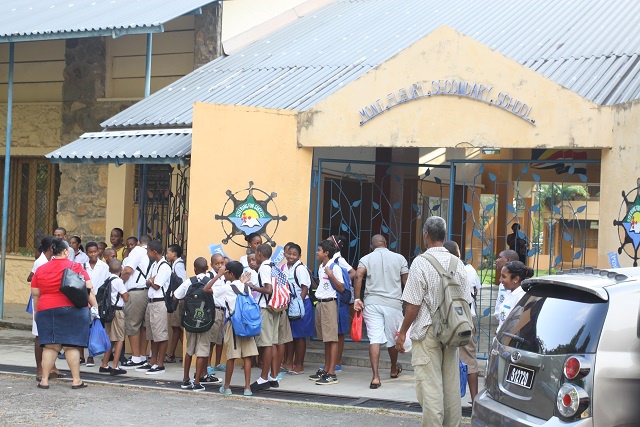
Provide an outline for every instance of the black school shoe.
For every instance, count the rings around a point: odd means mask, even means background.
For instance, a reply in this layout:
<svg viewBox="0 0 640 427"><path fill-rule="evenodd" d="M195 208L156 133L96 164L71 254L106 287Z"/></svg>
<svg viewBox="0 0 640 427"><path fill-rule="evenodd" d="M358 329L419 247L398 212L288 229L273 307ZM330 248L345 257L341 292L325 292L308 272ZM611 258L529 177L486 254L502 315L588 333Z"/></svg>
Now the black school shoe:
<svg viewBox="0 0 640 427"><path fill-rule="evenodd" d="M268 382L271 388L279 388L279 382L276 380L270 380Z"/></svg>
<svg viewBox="0 0 640 427"><path fill-rule="evenodd" d="M139 362L135 362L131 360L133 359L129 359L122 363L121 364L122 366L129 367L139 367L147 363L146 361Z"/></svg>
<svg viewBox="0 0 640 427"><path fill-rule="evenodd" d="M110 367L106 367L106 368L101 366L99 369L99 373L110 373L111 369Z"/></svg>
<svg viewBox="0 0 640 427"><path fill-rule="evenodd" d="M316 385L330 385L338 383L337 375L333 375L326 373L321 377L321 378L316 381Z"/></svg>
<svg viewBox="0 0 640 427"><path fill-rule="evenodd" d="M204 385L210 385L221 384L222 382L220 379L212 375L207 375L203 377L198 381Z"/></svg>
<svg viewBox="0 0 640 427"><path fill-rule="evenodd" d="M110 370L110 375L114 376L117 375L122 375L127 373L127 371L123 369L119 368L113 369L112 367Z"/></svg>
<svg viewBox="0 0 640 427"><path fill-rule="evenodd" d="M318 371L314 374L309 376L309 380L314 381L320 380L319 379L323 376L321 375L328 373L322 369L318 369Z"/></svg>
<svg viewBox="0 0 640 427"><path fill-rule="evenodd" d="M270 384L268 381L264 383L260 384L256 381L253 383L252 383L250 387L252 392L258 392L256 391L266 390L270 388L271 388Z"/></svg>

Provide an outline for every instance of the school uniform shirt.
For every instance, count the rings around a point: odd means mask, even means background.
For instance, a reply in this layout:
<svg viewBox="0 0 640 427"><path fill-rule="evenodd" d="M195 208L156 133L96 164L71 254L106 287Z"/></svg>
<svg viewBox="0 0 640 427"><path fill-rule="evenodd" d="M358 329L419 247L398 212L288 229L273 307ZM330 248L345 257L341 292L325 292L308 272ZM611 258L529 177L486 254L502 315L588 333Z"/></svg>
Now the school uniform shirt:
<svg viewBox="0 0 640 427"><path fill-rule="evenodd" d="M126 267L130 267L133 271L133 272L125 284L128 291L135 288L146 288L146 276L150 260L147 251L147 245L144 246L137 246L130 252L128 257L123 262L123 269Z"/></svg>
<svg viewBox="0 0 640 427"><path fill-rule="evenodd" d="M253 284L258 284L258 273L257 271L250 268L249 269L245 271L249 271L251 275L249 282ZM251 293L253 297L256 302L258 301L261 294L259 292L255 291L251 291Z"/></svg>
<svg viewBox="0 0 640 427"><path fill-rule="evenodd" d="M175 298L180 300L185 298L187 292L189 288L192 284L190 277L189 279L187 279L175 290L174 294ZM195 276L198 281L202 281L203 278L209 274L208 272L206 273L201 273Z"/></svg>
<svg viewBox="0 0 640 427"><path fill-rule="evenodd" d="M183 282L187 280L187 276L184 261L180 258L173 262L174 263L170 266L172 267L172 272L174 272Z"/></svg>
<svg viewBox="0 0 640 427"><path fill-rule="evenodd" d="M500 281L499 286L498 293L496 298L496 302L494 308L494 312L493 314L495 318L499 321L499 315L500 309L505 299L508 292L504 287L502 283Z"/></svg>
<svg viewBox="0 0 640 427"><path fill-rule="evenodd" d="M320 265L318 271L319 283L315 295L317 299L322 299L337 298L337 293L332 284L325 270L325 266L331 266L332 262L333 261L329 261L326 265ZM336 279L338 281L343 284L343 280L341 267L338 265L333 265L332 272Z"/></svg>
<svg viewBox="0 0 640 427"><path fill-rule="evenodd" d="M333 262L337 262L340 267L345 268L347 272L348 272L354 268L346 261L344 257L342 257L340 252L336 252L329 262L330 266Z"/></svg>
<svg viewBox="0 0 640 427"><path fill-rule="evenodd" d="M243 266L244 270L246 270L250 268L248 264L248 257L247 255L243 255L239 260L239 261Z"/></svg>
<svg viewBox="0 0 640 427"><path fill-rule="evenodd" d="M224 304L229 306L230 310L225 310L225 317L229 320L235 308L237 296L231 286L232 284L236 286L239 291L243 292L246 286L239 280L235 280L233 281L225 282L221 287L218 296Z"/></svg>
<svg viewBox="0 0 640 427"><path fill-rule="evenodd" d="M272 262L270 258L262 263L259 268L257 274L259 279L253 284L260 286L261 282L263 288L267 282L273 284L273 279L271 276L271 265L268 265ZM267 308L267 301L270 296L266 294L258 293L258 303L261 308ZM235 299L234 302L235 305Z"/></svg>
<svg viewBox="0 0 640 427"><path fill-rule="evenodd" d="M282 266L283 273L284 272L288 279L289 284L295 289L297 295L301 295L302 290L301 288L303 285L307 287L308 291L305 299L309 299L309 292L311 285L311 281L309 273L307 269L299 259L293 266L289 267L287 263ZM296 276L300 285L297 284L295 280ZM303 267L296 268L301 265Z"/></svg>
<svg viewBox="0 0 640 427"><path fill-rule="evenodd" d="M89 262L89 258L83 251L79 250L77 254L75 254L74 261L79 263L84 264ZM69 251L72 252L74 251Z"/></svg>
<svg viewBox="0 0 640 427"><path fill-rule="evenodd" d="M149 272L150 276L148 277L154 277L154 284L161 286L157 290L152 287L149 287L148 292L148 299L163 298L168 289L172 271L170 266L163 256L160 260L153 263Z"/></svg>
<svg viewBox="0 0 640 427"><path fill-rule="evenodd" d="M34 261L33 269L32 267L31 273L35 273L36 270L42 265L46 264L48 261L48 260L44 253L40 253L42 254Z"/></svg>
<svg viewBox="0 0 640 427"><path fill-rule="evenodd" d="M98 290L111 275L107 264L98 259L93 269L88 261L83 266L85 270L89 275L93 284L95 294Z"/></svg>
<svg viewBox="0 0 640 427"><path fill-rule="evenodd" d="M473 298L474 292L474 288L479 293L481 289L482 285L479 277L476 271L473 266L469 264L465 264L465 270L467 274L467 278L472 297ZM473 317L477 317L475 299L472 300L470 310Z"/></svg>
<svg viewBox="0 0 640 427"><path fill-rule="evenodd" d="M222 289L225 285L225 281L224 276L221 276L212 286L214 301L214 305L218 308L222 308L222 309L226 308L222 295L225 291ZM218 274L212 270L208 273L212 279Z"/></svg>
<svg viewBox="0 0 640 427"><path fill-rule="evenodd" d="M125 303L121 295L127 292L126 288L123 281L118 276L114 274L110 274L108 278L115 278L111 282L111 302L117 307L124 307ZM120 298L117 296L120 295Z"/></svg>
<svg viewBox="0 0 640 427"><path fill-rule="evenodd" d="M504 300L499 308L498 314L498 318L499 324L497 329L499 330L510 313L515 307L521 298L525 295L525 292L520 285L512 291L506 291L506 294Z"/></svg>

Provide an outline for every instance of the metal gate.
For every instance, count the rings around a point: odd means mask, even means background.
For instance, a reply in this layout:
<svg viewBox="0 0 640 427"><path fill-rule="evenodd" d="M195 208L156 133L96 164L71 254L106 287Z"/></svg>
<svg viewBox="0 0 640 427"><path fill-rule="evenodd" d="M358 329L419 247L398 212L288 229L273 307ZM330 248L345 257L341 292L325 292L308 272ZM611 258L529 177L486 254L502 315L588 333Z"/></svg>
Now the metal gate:
<svg viewBox="0 0 640 427"><path fill-rule="evenodd" d="M460 245L463 260L475 267L483 285L476 301L478 308L478 357L485 359L498 322L492 316L497 293L495 263L496 256L508 247L509 233L517 240L527 241L526 262L539 276L563 269L595 264L597 245L599 178L599 160L566 161L468 160L453 161L446 165L398 163L319 159L312 182L309 260L316 268L314 255L317 243L331 235L344 235L348 242L341 254L355 269L360 258L370 252L371 237L376 234L385 234L390 249L403 255L410 262L423 251L422 228L425 219L434 214L447 219L449 237ZM511 227L517 223L520 228L514 232Z"/></svg>
<svg viewBox="0 0 640 427"><path fill-rule="evenodd" d="M186 250L187 234L189 180L188 166L160 165L141 165L138 169L136 191L136 202L138 206L138 235L147 234L155 240L160 240L165 248L172 244L177 244Z"/></svg>

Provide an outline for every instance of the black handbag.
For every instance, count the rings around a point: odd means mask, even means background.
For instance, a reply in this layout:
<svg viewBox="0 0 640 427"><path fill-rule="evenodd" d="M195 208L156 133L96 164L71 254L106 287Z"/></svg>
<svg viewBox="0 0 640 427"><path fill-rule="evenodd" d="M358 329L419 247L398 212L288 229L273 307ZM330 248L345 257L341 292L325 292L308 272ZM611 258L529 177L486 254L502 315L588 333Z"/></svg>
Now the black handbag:
<svg viewBox="0 0 640 427"><path fill-rule="evenodd" d="M87 307L88 303L88 290L86 287L86 283L83 275L72 270L72 268L66 268L63 272L61 285L60 286L60 291L73 303L75 307L80 308Z"/></svg>

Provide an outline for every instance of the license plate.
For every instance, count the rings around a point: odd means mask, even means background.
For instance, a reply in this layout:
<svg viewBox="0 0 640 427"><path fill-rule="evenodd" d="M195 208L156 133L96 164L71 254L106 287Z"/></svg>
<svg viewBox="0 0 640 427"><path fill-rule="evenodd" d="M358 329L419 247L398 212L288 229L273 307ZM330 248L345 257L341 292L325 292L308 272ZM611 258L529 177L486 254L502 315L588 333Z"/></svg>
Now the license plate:
<svg viewBox="0 0 640 427"><path fill-rule="evenodd" d="M535 372L534 370L516 365L510 363L507 373L506 382L511 383L524 388L528 389L532 388Z"/></svg>

